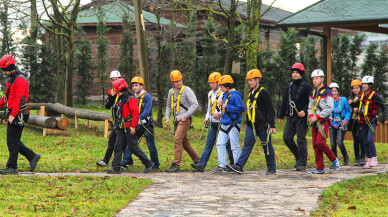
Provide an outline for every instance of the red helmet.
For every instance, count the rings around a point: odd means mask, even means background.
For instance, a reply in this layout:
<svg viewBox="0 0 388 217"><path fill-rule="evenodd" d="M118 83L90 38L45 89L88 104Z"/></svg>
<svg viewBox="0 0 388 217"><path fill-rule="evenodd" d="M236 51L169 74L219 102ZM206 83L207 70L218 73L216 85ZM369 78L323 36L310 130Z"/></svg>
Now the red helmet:
<svg viewBox="0 0 388 217"><path fill-rule="evenodd" d="M128 88L128 83L125 81L126 80L121 78L119 79L115 81L114 80L113 87L113 91L118 92L119 92L124 88Z"/></svg>
<svg viewBox="0 0 388 217"><path fill-rule="evenodd" d="M304 74L305 73L305 69L303 65L304 64L299 63L295 63L292 67L292 70L296 69L297 70L303 73Z"/></svg>
<svg viewBox="0 0 388 217"><path fill-rule="evenodd" d="M0 68L4 69L11 65L11 64L15 65L16 63L16 61L12 55L5 55L1 58L0 63Z"/></svg>

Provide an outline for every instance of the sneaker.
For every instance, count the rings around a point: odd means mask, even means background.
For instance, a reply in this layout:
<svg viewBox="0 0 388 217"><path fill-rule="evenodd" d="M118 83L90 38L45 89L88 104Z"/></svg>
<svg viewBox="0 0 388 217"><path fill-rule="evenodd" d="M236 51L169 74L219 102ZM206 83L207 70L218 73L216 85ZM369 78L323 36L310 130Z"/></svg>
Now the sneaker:
<svg viewBox="0 0 388 217"><path fill-rule="evenodd" d="M367 158L367 161L366 164L362 167L366 169L370 168L370 163L371 165L372 158Z"/></svg>
<svg viewBox="0 0 388 217"><path fill-rule="evenodd" d="M333 170L338 170L340 167L339 160L337 157L336 160L332 162Z"/></svg>
<svg viewBox="0 0 388 217"><path fill-rule="evenodd" d="M0 174L7 175L18 175L18 169L8 168L7 168L3 170L0 170Z"/></svg>
<svg viewBox="0 0 388 217"><path fill-rule="evenodd" d="M170 168L165 170L165 172L172 173L179 172L180 170L180 166L173 162L174 163L172 163Z"/></svg>
<svg viewBox="0 0 388 217"><path fill-rule="evenodd" d="M315 170L308 172L311 174L324 174L325 172L326 171L322 170L315 169Z"/></svg>
<svg viewBox="0 0 388 217"><path fill-rule="evenodd" d="M371 160L370 167L374 167L378 166L378 164L377 157L373 157Z"/></svg>
<svg viewBox="0 0 388 217"><path fill-rule="evenodd" d="M34 171L37 166L38 161L40 160L41 156L40 154L36 154L30 162L30 167L29 171L31 172Z"/></svg>
<svg viewBox="0 0 388 217"><path fill-rule="evenodd" d="M103 161L99 161L101 162L97 162L96 164L101 167L106 167L109 165Z"/></svg>
<svg viewBox="0 0 388 217"><path fill-rule="evenodd" d="M360 159L355 159L354 167L355 166L360 166Z"/></svg>
<svg viewBox="0 0 388 217"><path fill-rule="evenodd" d="M240 174L244 173L243 172L243 170L240 165L236 164L234 165L226 165L227 168L233 172Z"/></svg>
<svg viewBox="0 0 388 217"><path fill-rule="evenodd" d="M360 162L360 166L364 166L366 162L365 163L365 158L362 158L358 161Z"/></svg>
<svg viewBox="0 0 388 217"><path fill-rule="evenodd" d="M109 174L121 174L121 171L119 170L109 169L105 171Z"/></svg>
<svg viewBox="0 0 388 217"><path fill-rule="evenodd" d="M129 169L128 168L128 165L121 164L121 166L120 167L125 170Z"/></svg>
<svg viewBox="0 0 388 217"><path fill-rule="evenodd" d="M147 173L151 173L152 170L154 166L154 164L152 161L151 164L147 167L145 168L144 173L146 174Z"/></svg>
<svg viewBox="0 0 388 217"><path fill-rule="evenodd" d="M306 169L306 167L302 165L299 165L296 167L296 171L305 171Z"/></svg>
<svg viewBox="0 0 388 217"><path fill-rule="evenodd" d="M198 163L191 163L191 166L195 169L201 172L205 172L204 171L205 168L201 165Z"/></svg>
<svg viewBox="0 0 388 217"><path fill-rule="evenodd" d="M219 167L215 169L210 170L212 171L210 172L216 173L220 173L227 172L227 169L222 167Z"/></svg>
<svg viewBox="0 0 388 217"><path fill-rule="evenodd" d="M155 163L152 168L153 171L159 170L160 168L160 166L157 166Z"/></svg>
<svg viewBox="0 0 388 217"><path fill-rule="evenodd" d="M265 174L266 175L275 175L276 174L276 170L267 170Z"/></svg>

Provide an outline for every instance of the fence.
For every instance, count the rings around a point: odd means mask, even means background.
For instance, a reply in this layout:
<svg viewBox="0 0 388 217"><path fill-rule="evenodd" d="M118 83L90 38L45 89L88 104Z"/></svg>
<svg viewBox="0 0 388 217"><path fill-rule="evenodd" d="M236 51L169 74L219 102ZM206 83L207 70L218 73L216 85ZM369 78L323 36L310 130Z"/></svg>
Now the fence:
<svg viewBox="0 0 388 217"><path fill-rule="evenodd" d="M386 122L383 124L378 124L376 128L375 134L374 141L380 143L388 143L388 121L384 121ZM345 140L353 141L353 137L351 131L348 131L345 135Z"/></svg>

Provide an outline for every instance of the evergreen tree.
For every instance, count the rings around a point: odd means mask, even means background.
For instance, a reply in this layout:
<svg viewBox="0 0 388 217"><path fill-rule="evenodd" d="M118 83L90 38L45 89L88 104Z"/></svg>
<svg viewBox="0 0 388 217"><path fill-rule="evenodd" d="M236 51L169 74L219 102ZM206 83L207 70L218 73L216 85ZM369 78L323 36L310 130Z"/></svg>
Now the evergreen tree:
<svg viewBox="0 0 388 217"><path fill-rule="evenodd" d="M94 69L93 65L92 48L92 42L85 37L86 33L81 26L77 26L76 32L77 38L75 42L77 47L76 52L76 62L77 62L76 66L78 74L78 79L79 79L76 83L76 93L75 91L76 98L76 102L83 105L87 104L87 97L90 96L90 89L92 85L93 78L92 73Z"/></svg>
<svg viewBox="0 0 388 217"><path fill-rule="evenodd" d="M367 48L365 52L367 52L366 53L363 64L362 64L361 68L362 70L361 75L362 75L361 77L368 75L373 76L373 73L378 60L377 52L378 46L376 43L371 43Z"/></svg>
<svg viewBox="0 0 388 217"><path fill-rule="evenodd" d="M387 86L388 78L388 49L386 46L381 48L381 49L378 53L377 61L375 66L374 77L375 84L374 85L375 90L386 99L388 95L387 90L388 90Z"/></svg>
<svg viewBox="0 0 388 217"><path fill-rule="evenodd" d="M100 7L98 11L97 36L97 68L97 73L100 83L101 90L102 92L101 93L103 97L103 103L105 100L105 93L106 95L105 86L105 81L107 77L108 61L108 53L109 43L108 39L106 35L109 30L106 25L106 24L104 20L104 15L101 10L101 8Z"/></svg>
<svg viewBox="0 0 388 217"><path fill-rule="evenodd" d="M273 95L277 93L275 76L271 76L278 71L278 69L277 65L274 60L275 51L274 51L268 43L264 43L260 42L260 48L257 55L257 65L258 69L262 72L263 77L260 83Z"/></svg>
<svg viewBox="0 0 388 217"><path fill-rule="evenodd" d="M301 62L305 68L305 74L304 78L308 83L312 83L311 76L309 76L313 70L319 68L319 62L317 56L318 49L315 48L315 45L316 41L314 37L310 36L306 38L305 38L303 42L301 44L301 56L300 54Z"/></svg>
<svg viewBox="0 0 388 217"><path fill-rule="evenodd" d="M197 67L196 66L197 59L196 38L197 20L197 16L194 10L189 10L187 17L187 21L186 24L187 28L185 30L185 37L182 43L183 47L183 52L182 57L179 62L180 63L178 68L184 73L184 80L186 84L192 87L195 85Z"/></svg>
<svg viewBox="0 0 388 217"><path fill-rule="evenodd" d="M123 25L122 29L120 45L120 61L118 66L118 70L119 70L123 78L127 80L131 79L134 75L134 71L136 70L136 66L134 64L134 45L136 38L133 37L133 31L131 30L130 23L128 16L123 16L122 21Z"/></svg>

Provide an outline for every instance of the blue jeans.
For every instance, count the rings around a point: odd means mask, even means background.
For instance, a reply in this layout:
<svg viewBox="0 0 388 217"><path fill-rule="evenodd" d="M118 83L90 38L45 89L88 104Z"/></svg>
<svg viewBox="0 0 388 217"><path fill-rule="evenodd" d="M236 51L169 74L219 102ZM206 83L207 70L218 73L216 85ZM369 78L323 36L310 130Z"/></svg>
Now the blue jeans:
<svg viewBox="0 0 388 217"><path fill-rule="evenodd" d="M220 129L217 140L216 148L217 148L218 157L218 161L219 167L225 168L227 163L226 149L226 145L229 139L231 145L231 149L233 154L234 163L236 163L237 159L239 159L240 155L241 155L241 151L239 143L239 132L236 127L233 127L227 134ZM228 129L230 125L223 125L222 123L221 128L225 130L227 130ZM236 124L240 127L242 125L240 124Z"/></svg>
<svg viewBox="0 0 388 217"><path fill-rule="evenodd" d="M348 155L347 154L346 148L343 141L344 141L344 138L346 131L339 129L334 128L336 127L330 126L329 131L330 131L330 135L331 149L335 155L337 157L338 157L337 152L337 145L338 145L342 154L344 158Z"/></svg>
<svg viewBox="0 0 388 217"><path fill-rule="evenodd" d="M218 124L219 123L213 122L210 127L210 130L207 136L206 146L205 147L201 156L199 163L203 168L205 168L210 157L213 149L217 134ZM231 148L230 142L228 141L226 145L227 152L229 157L230 163L233 164L233 154Z"/></svg>
<svg viewBox="0 0 388 217"><path fill-rule="evenodd" d="M158 154L157 149L155 143L154 136L149 133L155 134L154 133L153 125L147 126L148 132L142 125L138 125L136 128L136 136L139 140L143 134L146 140L152 162L156 165L155 166L159 167L160 165L158 158ZM132 154L130 150L126 147L123 158L122 165L132 165L133 163Z"/></svg>
<svg viewBox="0 0 388 217"><path fill-rule="evenodd" d="M374 135L373 133L367 124L362 124L360 127L360 131L359 135L360 139L362 139L365 149L365 151L367 158L377 157L376 151L376 147L374 141ZM372 126L375 130L376 128L376 123L371 123Z"/></svg>
<svg viewBox="0 0 388 217"><path fill-rule="evenodd" d="M246 130L246 135L245 137L244 144L241 155L236 164L238 164L243 168L245 165L249 157L256 142L253 131L252 127L251 127L247 125ZM267 167L268 170L276 170L275 152L272 144L271 137L270 135L268 143L269 154L267 154L267 145L262 145L263 150L264 150ZM256 134L260 139L263 142L267 140L267 129L263 126L257 126L256 130Z"/></svg>

